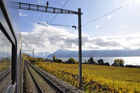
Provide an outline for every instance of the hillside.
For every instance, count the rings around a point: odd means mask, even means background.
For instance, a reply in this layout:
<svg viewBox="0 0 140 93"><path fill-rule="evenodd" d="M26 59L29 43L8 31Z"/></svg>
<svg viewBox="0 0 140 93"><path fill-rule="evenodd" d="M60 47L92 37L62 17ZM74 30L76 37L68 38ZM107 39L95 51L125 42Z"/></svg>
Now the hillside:
<svg viewBox="0 0 140 93"><path fill-rule="evenodd" d="M136 49L138 50L84 50L83 53L83 57L92 57L90 56L97 57L120 57L135 56L140 56L140 49ZM48 54L48 58L52 58L53 55L57 55L56 56L61 58L70 57L78 57L78 51L73 51L60 49L55 52L49 55Z"/></svg>
<svg viewBox="0 0 140 93"><path fill-rule="evenodd" d="M119 67L107 66L94 65L88 64L83 64L83 85L82 89L87 93L140 93L140 74L140 69L132 68ZM67 82L76 87L78 86L78 64L68 64L52 63L40 62L36 64L39 68L43 69L48 72Z"/></svg>

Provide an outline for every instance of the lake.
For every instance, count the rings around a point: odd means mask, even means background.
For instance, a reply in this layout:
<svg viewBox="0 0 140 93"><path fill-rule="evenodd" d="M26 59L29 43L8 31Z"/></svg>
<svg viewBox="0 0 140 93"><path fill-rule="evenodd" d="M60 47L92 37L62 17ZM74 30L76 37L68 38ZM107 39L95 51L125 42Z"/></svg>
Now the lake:
<svg viewBox="0 0 140 93"><path fill-rule="evenodd" d="M123 64L128 65L128 64L131 65L140 65L140 56L135 56L137 57L92 57L95 59L93 60L97 62L97 60L102 59L105 61L103 62L109 62L107 63L112 64L114 61L114 59L120 59L120 58L124 60L126 62ZM83 63L86 59L86 61L91 57L83 57L82 60ZM64 61L68 60L70 58L59 58L62 59ZM74 60L75 58L78 62L78 57L74 57Z"/></svg>

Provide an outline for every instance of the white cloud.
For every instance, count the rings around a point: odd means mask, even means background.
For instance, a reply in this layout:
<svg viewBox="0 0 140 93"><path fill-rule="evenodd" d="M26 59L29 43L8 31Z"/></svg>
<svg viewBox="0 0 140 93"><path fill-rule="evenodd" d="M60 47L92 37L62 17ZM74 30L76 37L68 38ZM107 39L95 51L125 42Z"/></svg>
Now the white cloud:
<svg viewBox="0 0 140 93"><path fill-rule="evenodd" d="M140 5L140 0L127 0L127 2L121 6L124 8L129 7L130 7L134 5Z"/></svg>
<svg viewBox="0 0 140 93"><path fill-rule="evenodd" d="M68 49L71 48L75 49L77 46L77 35L71 33L67 30L62 28L57 28L52 26L48 26L36 24L34 24L35 27L32 32L22 32L21 35L22 33L23 47L25 49L35 49L38 53L39 51L44 52L44 51L53 52L60 48L64 48Z"/></svg>
<svg viewBox="0 0 140 93"><path fill-rule="evenodd" d="M19 16L29 16L27 14L20 12L19 11Z"/></svg>
<svg viewBox="0 0 140 93"><path fill-rule="evenodd" d="M100 28L100 25L96 25L96 27L95 25L96 29Z"/></svg>
<svg viewBox="0 0 140 93"><path fill-rule="evenodd" d="M70 33L72 32L67 29L54 27L55 26L47 26L38 24L34 24L34 28L32 32L21 32L22 35L23 49L27 50L30 49L35 49L35 52L51 52L51 53L59 49L65 49L78 50L78 33L76 32ZM116 36L96 37L90 37L86 35L82 35L83 39L82 37L83 50L88 50L103 49L107 50L112 49L136 49L140 48L140 34L133 34L135 35L125 36Z"/></svg>
<svg viewBox="0 0 140 93"><path fill-rule="evenodd" d="M36 1L40 4L44 4L44 0L38 0Z"/></svg>
<svg viewBox="0 0 140 93"><path fill-rule="evenodd" d="M107 16L107 19L111 19L111 16Z"/></svg>

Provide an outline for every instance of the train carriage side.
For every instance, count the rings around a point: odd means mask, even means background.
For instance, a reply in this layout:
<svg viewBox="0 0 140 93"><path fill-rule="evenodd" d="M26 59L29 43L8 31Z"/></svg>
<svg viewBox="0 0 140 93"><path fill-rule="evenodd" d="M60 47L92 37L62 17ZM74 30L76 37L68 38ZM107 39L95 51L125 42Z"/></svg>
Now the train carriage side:
<svg viewBox="0 0 140 93"><path fill-rule="evenodd" d="M16 0L0 0L0 93L4 93L2 92L9 93L21 93L22 91L22 73L21 52L21 48L19 48L19 35L17 34L18 32L18 11L17 4Z"/></svg>

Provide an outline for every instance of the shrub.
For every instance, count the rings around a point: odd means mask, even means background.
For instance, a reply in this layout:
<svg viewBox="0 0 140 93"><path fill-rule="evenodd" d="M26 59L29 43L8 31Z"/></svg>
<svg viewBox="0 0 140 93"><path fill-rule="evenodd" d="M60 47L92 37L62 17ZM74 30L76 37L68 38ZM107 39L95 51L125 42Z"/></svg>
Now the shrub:
<svg viewBox="0 0 140 93"><path fill-rule="evenodd" d="M55 59L55 62L59 63L63 63L63 60L61 59Z"/></svg>
<svg viewBox="0 0 140 93"><path fill-rule="evenodd" d="M98 65L104 65L104 63L103 59L99 59L98 61L97 59Z"/></svg>
<svg viewBox="0 0 140 93"><path fill-rule="evenodd" d="M111 65L114 66L118 66L123 67L124 65L124 60L122 59L115 59L113 64Z"/></svg>
<svg viewBox="0 0 140 93"><path fill-rule="evenodd" d="M78 62L73 58L69 58L68 62L67 60L66 63L71 64L77 64Z"/></svg>
<svg viewBox="0 0 140 93"><path fill-rule="evenodd" d="M42 58L37 58L37 62L43 62L45 60Z"/></svg>
<svg viewBox="0 0 140 93"><path fill-rule="evenodd" d="M47 58L43 61L46 62L53 62L53 60L51 59L47 59Z"/></svg>
<svg viewBox="0 0 140 93"><path fill-rule="evenodd" d="M105 63L104 64L104 65L109 66L111 65L107 62Z"/></svg>
<svg viewBox="0 0 140 93"><path fill-rule="evenodd" d="M83 64L87 64L87 63L86 59Z"/></svg>
<svg viewBox="0 0 140 93"><path fill-rule="evenodd" d="M90 57L90 60L89 58L87 63L90 64L98 64L94 61L93 57Z"/></svg>

